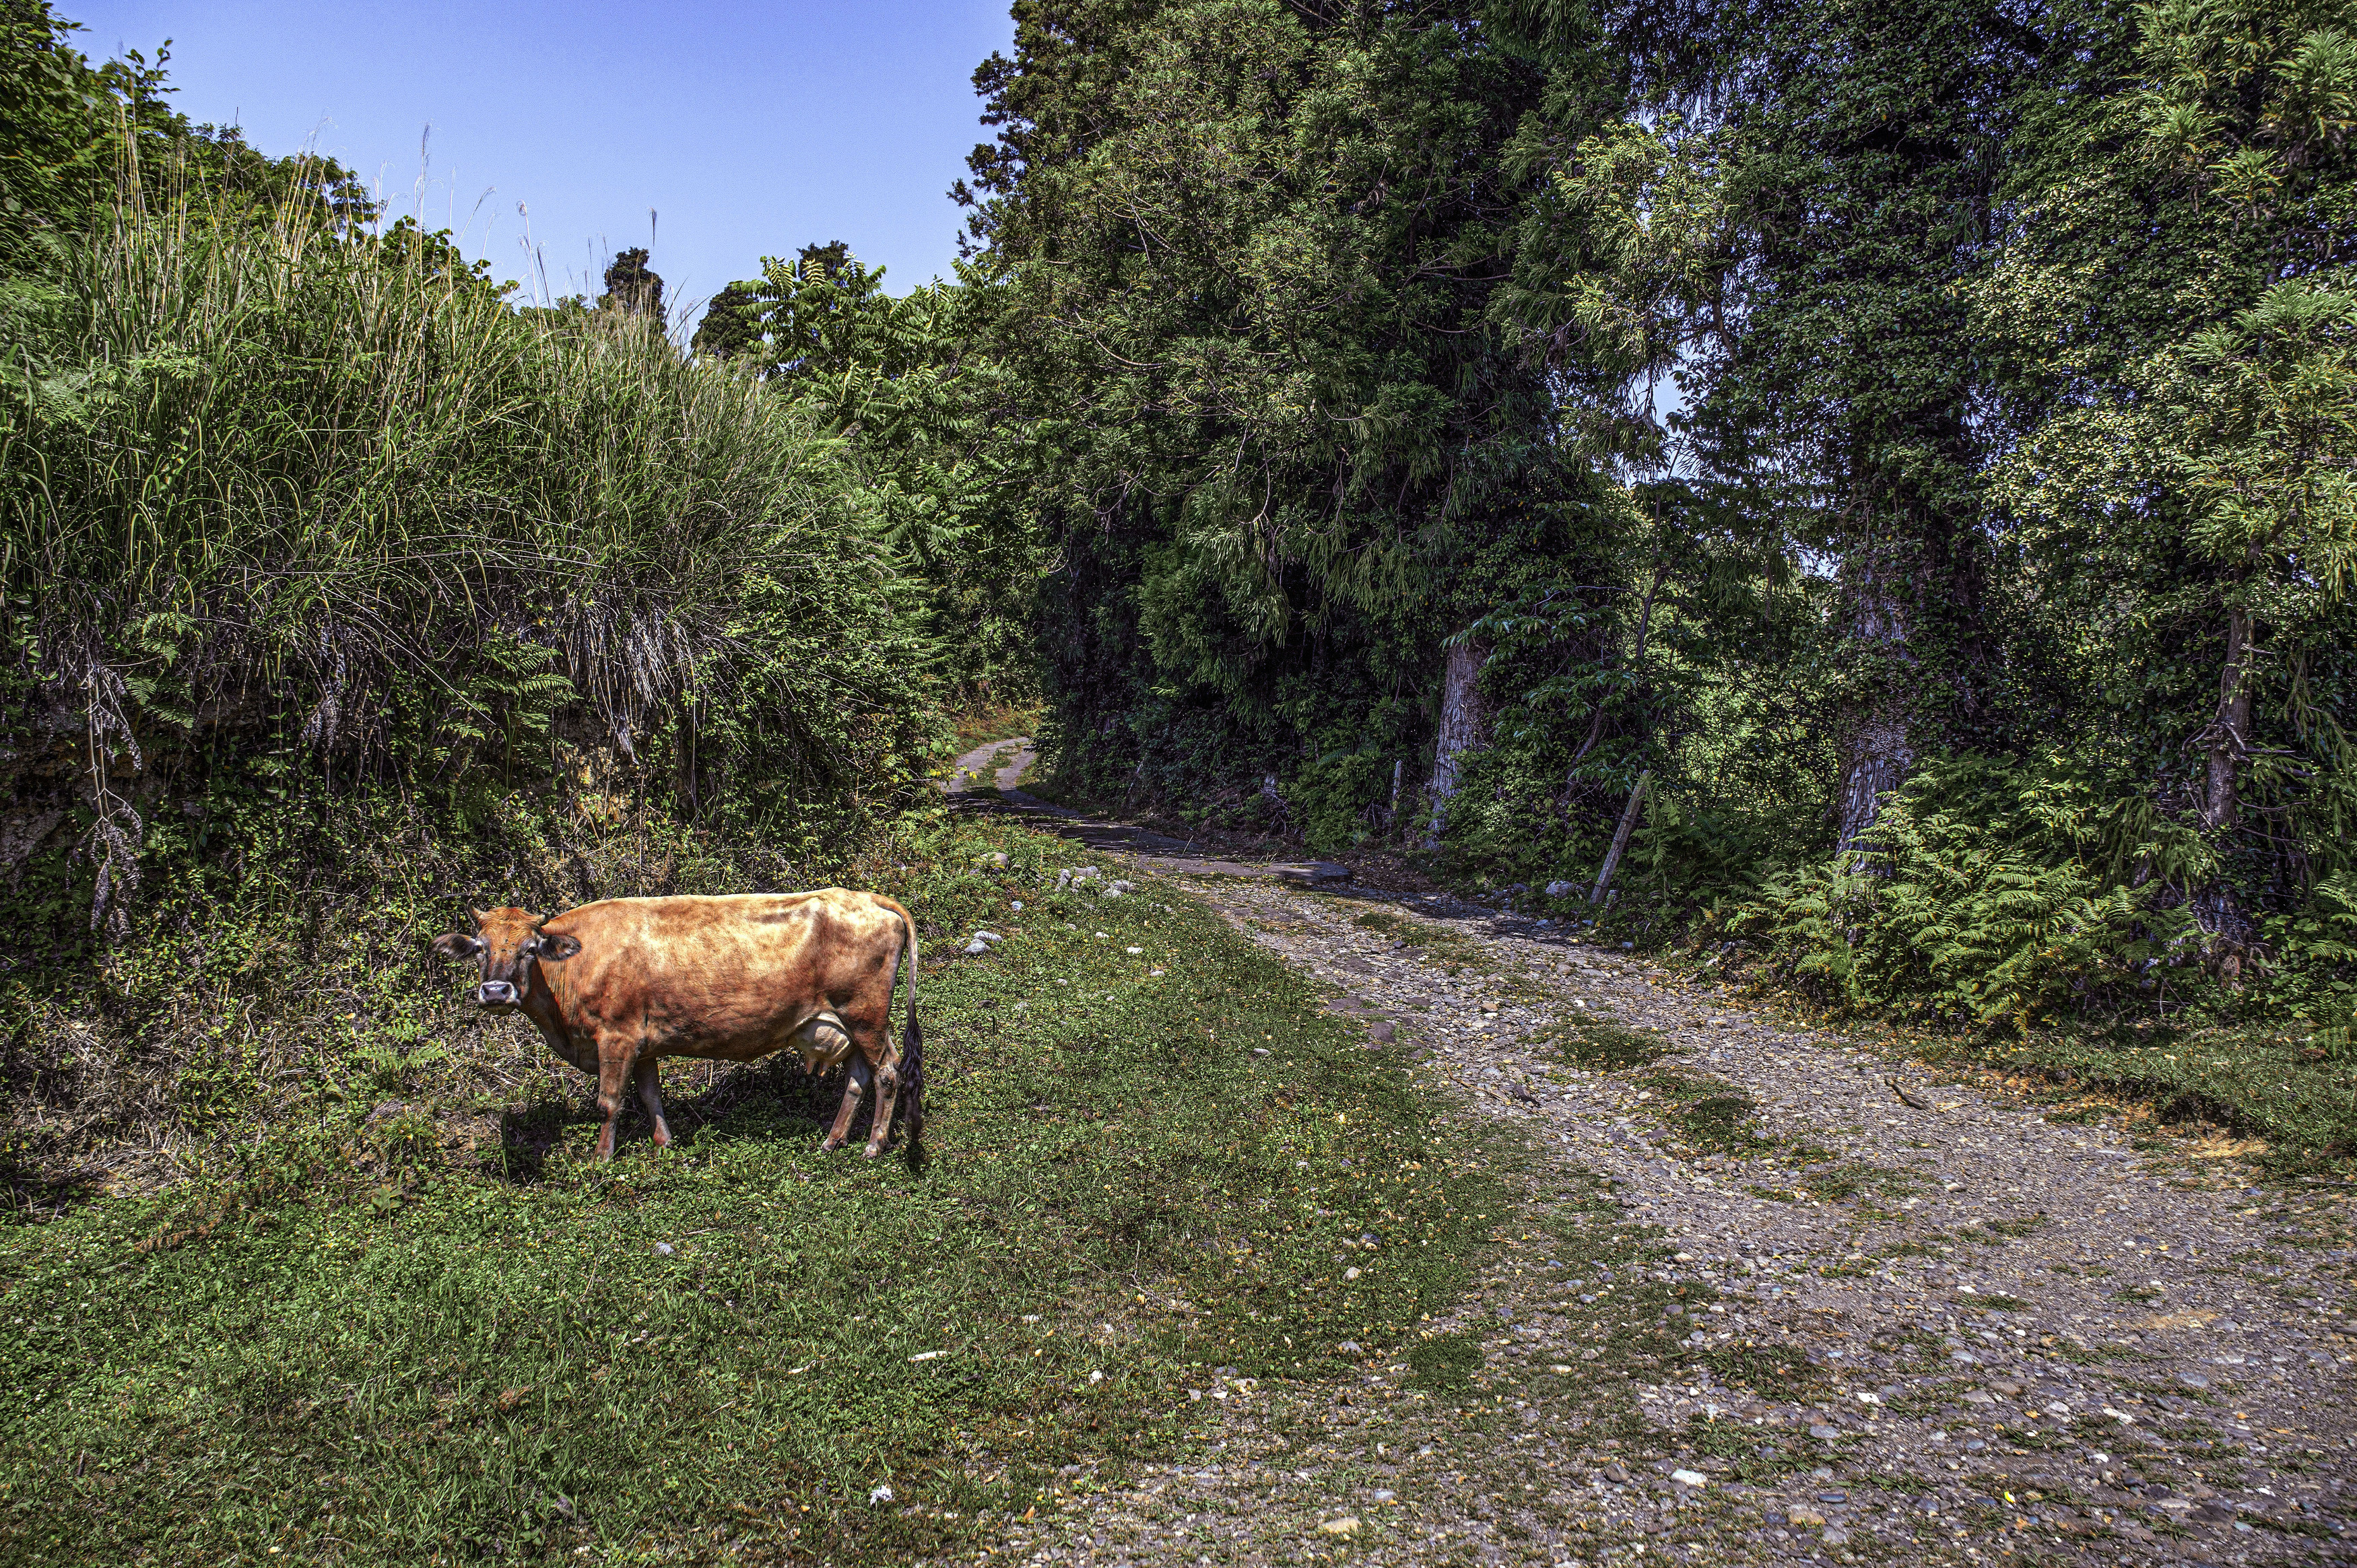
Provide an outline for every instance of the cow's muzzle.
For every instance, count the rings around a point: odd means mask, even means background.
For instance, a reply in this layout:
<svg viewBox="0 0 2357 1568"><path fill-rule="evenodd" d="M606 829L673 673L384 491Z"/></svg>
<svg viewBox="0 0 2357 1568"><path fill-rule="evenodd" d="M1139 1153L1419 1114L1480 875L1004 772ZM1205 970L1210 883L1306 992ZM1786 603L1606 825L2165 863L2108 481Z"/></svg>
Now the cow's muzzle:
<svg viewBox="0 0 2357 1568"><path fill-rule="evenodd" d="M513 1007L521 1002L520 991L513 983L503 981L486 981L476 989L475 997L479 1004L486 1007Z"/></svg>

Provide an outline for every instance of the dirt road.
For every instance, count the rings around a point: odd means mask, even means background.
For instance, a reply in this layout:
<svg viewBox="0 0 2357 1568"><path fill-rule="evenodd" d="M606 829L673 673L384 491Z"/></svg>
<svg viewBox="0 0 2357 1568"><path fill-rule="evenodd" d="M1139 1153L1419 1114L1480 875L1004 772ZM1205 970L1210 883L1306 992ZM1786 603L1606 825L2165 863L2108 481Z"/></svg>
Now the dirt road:
<svg viewBox="0 0 2357 1568"><path fill-rule="evenodd" d="M1215 904L1243 930L1333 988L1332 1006L1367 1021L1371 1049L1396 1052L1446 1096L1517 1197L1480 1286L1398 1354L1369 1354L1356 1387L1297 1389L1205 1373L1222 1434L1186 1464L1115 1475L1081 1475L1005 1548L1020 1561L1090 1563L2339 1563L2357 1559L2343 1511L2352 1466L2349 1209L2339 1191L2251 1186L2235 1159L2165 1140L2139 1148L2106 1120L2078 1122L1745 1008L1562 929L1438 899L1402 902L1218 875L1148 854L1135 863ZM1353 1266L1383 1267L1382 1238L1368 1236Z"/></svg>

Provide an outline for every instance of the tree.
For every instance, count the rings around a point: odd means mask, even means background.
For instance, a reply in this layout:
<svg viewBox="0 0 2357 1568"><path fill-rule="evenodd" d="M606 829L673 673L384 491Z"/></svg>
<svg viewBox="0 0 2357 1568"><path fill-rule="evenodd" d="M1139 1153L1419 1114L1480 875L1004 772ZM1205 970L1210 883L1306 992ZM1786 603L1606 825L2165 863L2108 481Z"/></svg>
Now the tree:
<svg viewBox="0 0 2357 1568"><path fill-rule="evenodd" d="M663 280L648 267L649 252L645 247L628 249L616 255L604 274L605 293L597 300L597 308L662 319L663 306Z"/></svg>
<svg viewBox="0 0 2357 1568"><path fill-rule="evenodd" d="M756 303L757 284L741 282L732 283L712 297L691 341L692 351L721 360L733 359L755 349L759 343L759 328L750 314Z"/></svg>
<svg viewBox="0 0 2357 1568"><path fill-rule="evenodd" d="M2351 763L2334 709L2348 697L2333 670L2352 632L2344 607L2356 536L2349 485L2357 407L2351 344L2357 288L2346 251L2357 197L2348 135L2357 118L2357 8L2344 4L2264 6L2163 0L2070 52L2076 74L2040 120L2001 262L1974 295L1981 331L2005 364L2003 413L2013 435L1998 484L2048 613L2104 630L2084 642L2094 693L2081 719L2136 761L2166 807L2207 829L2212 859L2174 871L2212 931L2247 939L2250 900L2303 888L2336 862Z"/></svg>
<svg viewBox="0 0 2357 1568"><path fill-rule="evenodd" d="M1224 789L1345 837L1376 819L1396 763L1429 755L1428 793L1445 796L1479 736L1486 642L1469 628L1542 575L1616 597L1614 510L1593 505L1599 475L1563 422L1562 374L1491 308L1508 280L1527 188L1501 155L1550 82L1537 60L1490 46L1479 6L1423 4L1371 12L1251 0L1190 0L1144 6L1081 1L1018 6L1016 51L976 72L998 138L970 158L970 236L1002 285L991 338L1037 427L1041 503L1063 563L1042 633L1066 766L1107 784L1199 796Z"/></svg>

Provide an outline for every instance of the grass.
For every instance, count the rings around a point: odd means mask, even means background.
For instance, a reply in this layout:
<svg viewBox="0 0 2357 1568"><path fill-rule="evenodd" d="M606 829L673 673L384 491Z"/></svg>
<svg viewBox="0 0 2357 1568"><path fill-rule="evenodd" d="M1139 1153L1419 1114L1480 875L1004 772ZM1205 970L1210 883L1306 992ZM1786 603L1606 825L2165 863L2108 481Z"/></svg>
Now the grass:
<svg viewBox="0 0 2357 1568"><path fill-rule="evenodd" d="M1684 1145L1703 1153L1748 1155L1772 1145L1753 1130L1759 1107L1749 1097L1721 1080L1694 1074L1664 1071L1650 1074L1637 1080L1659 1097L1659 1114Z"/></svg>
<svg viewBox="0 0 2357 1568"><path fill-rule="evenodd" d="M430 1120L395 1117L337 1135L375 1142L388 1175L350 1181L285 1136L231 1186L96 1202L0 1232L0 1348L13 1371L0 1397L0 1551L17 1560L104 1563L255 1557L344 1563L571 1559L579 1550L645 1559L892 1561L970 1549L1037 1502L1061 1465L1123 1462L1188 1440L1189 1398L1215 1375L1312 1380L1345 1369L1339 1344L1396 1345L1457 1290L1493 1200L1461 1155L1435 1143L1431 1107L1285 971L1196 906L1145 897L1108 905L1034 893L999 954L925 976L932 1155L925 1169L816 1154L817 1119L832 1100L776 1066L742 1070L675 1100L678 1143L665 1153L630 1134L613 1166L586 1163L595 1122L566 1097L511 1106L500 1144L479 1158L436 1157Z"/></svg>
<svg viewBox="0 0 2357 1568"><path fill-rule="evenodd" d="M952 756L960 755L989 741L1027 735L1037 727L1042 714L1041 704L1036 700L1017 703L996 698L983 698L952 715Z"/></svg>
<svg viewBox="0 0 2357 1568"><path fill-rule="evenodd" d="M1542 1033L1535 1043L1553 1043L1566 1065L1588 1070L1613 1071L1651 1065L1671 1054L1674 1047L1659 1036L1629 1028L1607 1018L1588 1018L1565 1025Z"/></svg>

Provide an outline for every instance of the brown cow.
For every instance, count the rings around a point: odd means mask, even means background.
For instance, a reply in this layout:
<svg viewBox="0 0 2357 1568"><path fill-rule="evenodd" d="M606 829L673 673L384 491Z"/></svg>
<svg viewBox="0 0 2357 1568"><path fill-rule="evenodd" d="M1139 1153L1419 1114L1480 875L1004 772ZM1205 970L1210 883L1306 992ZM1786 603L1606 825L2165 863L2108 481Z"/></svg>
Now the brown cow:
<svg viewBox="0 0 2357 1568"><path fill-rule="evenodd" d="M921 1134L921 1036L916 1004L917 938L911 916L896 901L871 894L831 888L791 894L610 899L544 918L516 908L471 912L478 933L438 936L432 950L449 959L480 958L482 979L473 996L488 1014L525 1013L558 1056L596 1077L605 1122L596 1146L598 1160L611 1158L626 1081L633 1078L660 1147L670 1141L658 1090L658 1058L672 1055L744 1062L795 1047L811 1070L850 1062L845 1098L822 1148L840 1148L870 1083L879 1086L866 1155L875 1157L886 1144L899 1090L907 1090L909 1146L914 1151ZM892 1049L888 1023L897 960L906 967L909 1005L899 1053Z"/></svg>

